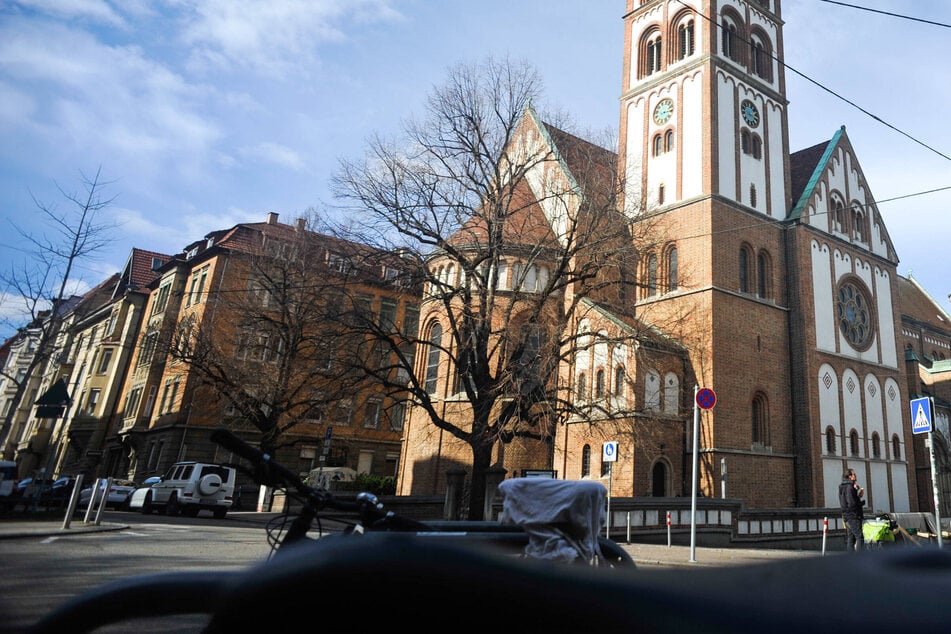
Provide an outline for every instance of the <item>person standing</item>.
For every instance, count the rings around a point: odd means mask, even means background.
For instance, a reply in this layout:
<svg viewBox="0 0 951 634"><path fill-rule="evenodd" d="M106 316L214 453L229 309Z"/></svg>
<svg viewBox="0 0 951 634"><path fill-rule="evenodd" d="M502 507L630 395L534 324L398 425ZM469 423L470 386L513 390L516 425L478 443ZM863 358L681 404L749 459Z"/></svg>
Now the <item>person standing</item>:
<svg viewBox="0 0 951 634"><path fill-rule="evenodd" d="M865 503L864 496L865 489L857 484L857 476L854 470L850 468L843 473L843 480L839 486L839 498L843 519L846 529L846 551L853 552L861 550L864 546L863 526L864 508Z"/></svg>

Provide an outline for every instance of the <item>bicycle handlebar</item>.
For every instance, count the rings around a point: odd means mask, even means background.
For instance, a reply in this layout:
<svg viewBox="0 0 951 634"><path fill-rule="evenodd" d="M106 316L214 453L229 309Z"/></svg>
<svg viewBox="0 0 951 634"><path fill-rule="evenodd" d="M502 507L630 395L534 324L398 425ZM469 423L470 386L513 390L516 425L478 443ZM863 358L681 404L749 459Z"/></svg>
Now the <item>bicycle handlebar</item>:
<svg viewBox="0 0 951 634"><path fill-rule="evenodd" d="M314 506L314 510L321 510L325 508L346 512L357 512L364 523L374 523L393 515L382 512L382 506L375 497L369 494L360 494L354 502L342 500L326 489L309 486L296 474L278 462L269 454L248 444L229 430L220 428L211 433L211 440L251 463L253 467L254 478L260 484L284 488L293 488L299 497Z"/></svg>
<svg viewBox="0 0 951 634"><path fill-rule="evenodd" d="M300 489L307 488L298 476L272 458L269 454L265 453L242 440L230 431L225 429L215 429L210 436L212 441L220 445L250 462L257 468L262 468L267 471L274 472L286 483Z"/></svg>

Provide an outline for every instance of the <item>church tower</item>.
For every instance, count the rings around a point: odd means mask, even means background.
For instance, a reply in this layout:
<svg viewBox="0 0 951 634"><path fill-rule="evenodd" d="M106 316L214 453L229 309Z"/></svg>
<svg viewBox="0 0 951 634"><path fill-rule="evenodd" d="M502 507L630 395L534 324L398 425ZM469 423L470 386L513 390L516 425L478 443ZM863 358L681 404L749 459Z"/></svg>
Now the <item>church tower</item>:
<svg viewBox="0 0 951 634"><path fill-rule="evenodd" d="M790 346L784 225L791 194L784 71L782 64L782 25L779 0L627 0L621 107L619 157L624 183L624 209L631 217L650 217L663 236L643 259L638 314L661 325L676 319L691 353L691 367L697 386L711 388L719 395L716 406L702 414L700 434L700 490L706 495L720 495L721 468L729 472L728 496L742 498L755 507L797 506L795 440L792 420ZM684 411L693 411L692 388L684 397Z"/></svg>

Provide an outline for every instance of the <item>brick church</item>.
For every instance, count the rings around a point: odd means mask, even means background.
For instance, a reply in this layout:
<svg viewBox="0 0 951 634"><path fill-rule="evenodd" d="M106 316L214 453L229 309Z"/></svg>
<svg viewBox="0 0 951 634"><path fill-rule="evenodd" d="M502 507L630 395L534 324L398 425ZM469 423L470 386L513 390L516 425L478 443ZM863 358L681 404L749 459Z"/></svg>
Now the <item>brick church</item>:
<svg viewBox="0 0 951 634"><path fill-rule="evenodd" d="M613 496L689 496L696 386L714 391L716 406L698 412L699 491L704 496L739 498L752 508L837 507L837 490L844 467L855 468L866 488L869 510L921 511L931 507L928 455L911 428L908 400L930 389L918 372L923 356L939 373L945 394L951 382L951 318L921 287L897 273L899 259L844 127L832 129L830 139L801 151L790 149L780 0L626 0L618 153L601 152L622 178L621 212L633 216L648 208L665 229L667 240L639 264L638 274L651 280L633 301L640 318L666 323L665 316L688 315L688 323L634 349L594 345L558 370L583 398L634 399L648 416L631 423L653 432L649 442L597 425L559 425L543 465L519 452L499 451L497 463L509 477L544 467L561 479L609 478ZM436 440L423 420L415 417L407 428L400 479L403 494L441 493L445 483L438 466L429 471L420 466L465 462L457 446ZM548 126L529 110L521 127L522 133L564 157L562 178L574 178L570 156L587 142ZM631 326L626 315L598 306L573 325L579 332L606 333ZM947 393L939 403L938 464L947 465ZM616 462L605 466L603 448L607 441L617 441ZM621 384L624 373L633 376L626 392Z"/></svg>

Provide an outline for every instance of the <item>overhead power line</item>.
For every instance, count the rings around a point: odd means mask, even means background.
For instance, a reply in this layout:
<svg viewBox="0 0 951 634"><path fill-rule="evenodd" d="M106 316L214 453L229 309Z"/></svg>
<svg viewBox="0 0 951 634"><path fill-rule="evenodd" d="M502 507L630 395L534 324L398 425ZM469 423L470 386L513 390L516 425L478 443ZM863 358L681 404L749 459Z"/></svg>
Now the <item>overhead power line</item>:
<svg viewBox="0 0 951 634"><path fill-rule="evenodd" d="M908 133L893 125L866 109L816 80L790 66L780 59L771 50L770 57L785 68L838 99L850 105L871 118L915 143L951 162L951 157ZM711 23L715 29L723 29L719 22L700 12L696 12L697 15ZM735 34L737 39L748 45L753 43ZM682 0L678 0L683 6L694 9L689 5ZM837 2L832 3L850 7L855 6ZM896 16L908 19L913 19L906 16ZM828 2L833 0L822 0ZM941 26L948 26L937 23Z"/></svg>
<svg viewBox="0 0 951 634"><path fill-rule="evenodd" d="M833 0L821 0L821 1L846 7L899 18L946 28L951 28L951 24L947 24L910 16L885 11L857 5L850 4Z"/></svg>

